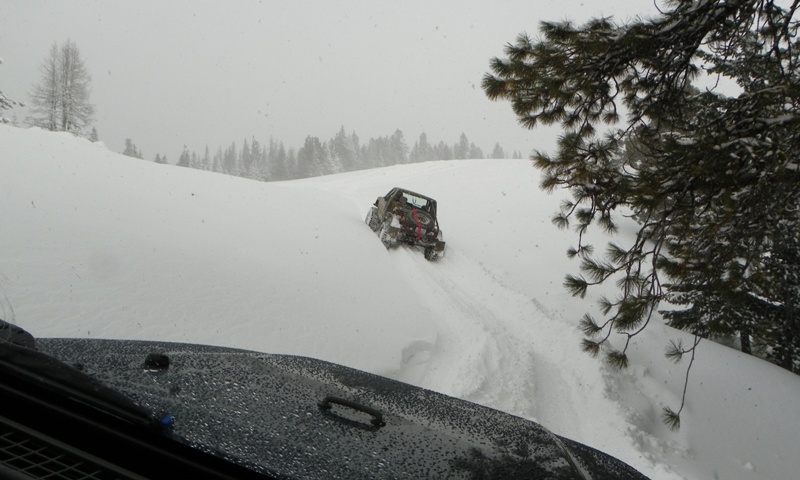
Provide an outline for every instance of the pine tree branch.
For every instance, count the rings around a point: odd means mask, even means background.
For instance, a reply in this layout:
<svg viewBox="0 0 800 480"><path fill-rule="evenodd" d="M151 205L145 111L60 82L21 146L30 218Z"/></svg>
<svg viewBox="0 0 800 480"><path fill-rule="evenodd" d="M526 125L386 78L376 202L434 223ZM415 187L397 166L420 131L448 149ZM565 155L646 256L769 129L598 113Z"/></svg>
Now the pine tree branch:
<svg viewBox="0 0 800 480"><path fill-rule="evenodd" d="M694 339L693 346L681 353L683 354L691 352L691 358L686 370L685 378L680 406L677 412L665 406L662 416L662 419L669 428L674 431L680 429L680 416L685 406L690 372L695 359L696 350L701 340L700 336L695 336Z"/></svg>

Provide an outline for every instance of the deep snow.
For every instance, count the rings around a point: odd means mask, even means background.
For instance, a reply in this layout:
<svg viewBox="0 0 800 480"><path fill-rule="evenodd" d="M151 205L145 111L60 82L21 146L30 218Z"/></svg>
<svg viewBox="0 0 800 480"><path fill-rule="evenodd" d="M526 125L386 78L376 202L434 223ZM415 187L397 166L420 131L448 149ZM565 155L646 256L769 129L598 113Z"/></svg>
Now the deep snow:
<svg viewBox="0 0 800 480"><path fill-rule="evenodd" d="M618 373L580 351L577 320L597 305L568 296L562 285L563 275L578 268L564 253L575 240L574 232L557 230L549 221L565 193L546 195L538 189L538 173L524 160L462 160L399 166L282 183L265 183L153 163L122 156L68 134L0 126L0 315L39 336L148 339L202 343L315 357L378 373L538 421L554 431L617 456L654 479L795 479L800 468L796 444L800 427L800 378L771 365L706 340L699 346L680 432L669 432L658 419L664 406L679 407L685 364L671 365L662 355L668 339L691 337L658 324L651 325L634 345L630 369ZM447 249L446 256L433 264L409 248L387 251L362 221L372 201L397 185L437 198Z"/></svg>

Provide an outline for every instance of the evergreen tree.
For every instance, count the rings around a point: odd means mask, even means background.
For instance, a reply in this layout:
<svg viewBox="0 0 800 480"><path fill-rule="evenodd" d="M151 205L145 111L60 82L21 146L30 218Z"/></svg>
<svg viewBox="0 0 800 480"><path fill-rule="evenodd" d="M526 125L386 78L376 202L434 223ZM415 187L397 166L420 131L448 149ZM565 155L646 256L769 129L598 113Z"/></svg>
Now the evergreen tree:
<svg viewBox="0 0 800 480"><path fill-rule="evenodd" d="M177 163L177 166L187 167L191 167L191 157L189 152L186 146L184 144L183 150L181 154Z"/></svg>
<svg viewBox="0 0 800 480"><path fill-rule="evenodd" d="M329 165L329 155L326 148L317 137L308 136L305 141L303 147L300 148L297 153L298 170L297 172L300 178L304 178L318 176L328 173Z"/></svg>
<svg viewBox="0 0 800 480"><path fill-rule="evenodd" d="M390 138L390 160L392 164L404 164L408 162L408 152L409 150L404 138L403 132L398 128Z"/></svg>
<svg viewBox="0 0 800 480"><path fill-rule="evenodd" d="M470 150L470 144L465 134L463 132L460 137L459 141L453 148L453 159L465 159L469 158Z"/></svg>
<svg viewBox="0 0 800 480"><path fill-rule="evenodd" d="M363 168L365 160L363 156L359 138L354 131L350 137L351 141L354 151L354 170L357 169Z"/></svg>
<svg viewBox="0 0 800 480"><path fill-rule="evenodd" d="M287 152L286 160L287 168L287 179L292 179L299 178L298 173L297 159L297 155L294 148L290 147Z"/></svg>
<svg viewBox="0 0 800 480"><path fill-rule="evenodd" d="M250 149L251 161L251 166L246 175L248 178L265 181L267 177L266 156L261 146L261 143L253 137L251 137Z"/></svg>
<svg viewBox="0 0 800 480"><path fill-rule="evenodd" d="M222 148L218 147L217 151L215 153L213 158L211 170L218 173L224 173L223 164L223 155Z"/></svg>
<svg viewBox="0 0 800 480"><path fill-rule="evenodd" d="M249 145L247 139L243 140L243 145L240 151L240 155L239 164L242 166L237 175L248 176L248 173L251 171L253 162L250 146Z"/></svg>
<svg viewBox="0 0 800 480"><path fill-rule="evenodd" d="M365 165L368 168L372 168L388 166L392 164L392 152L389 138L385 137L380 137L378 138L371 138L366 146L364 156L366 160Z"/></svg>
<svg viewBox="0 0 800 480"><path fill-rule="evenodd" d="M237 164L238 160L237 151L235 144L235 142L232 142L229 148L225 152L223 159L223 172L229 175L239 175L239 170Z"/></svg>
<svg viewBox="0 0 800 480"><path fill-rule="evenodd" d="M130 138L126 138L125 143L125 148L122 154L131 157L142 159L143 157L141 151L137 149L136 145L135 145Z"/></svg>
<svg viewBox="0 0 800 480"><path fill-rule="evenodd" d="M419 155L420 161L428 161L437 160L433 148L429 142L426 133L422 132L419 138Z"/></svg>
<svg viewBox="0 0 800 480"><path fill-rule="evenodd" d="M284 180L288 179L287 161L285 148L281 142L277 142L274 138L270 138L268 153L269 163L270 180Z"/></svg>
<svg viewBox="0 0 800 480"><path fill-rule="evenodd" d="M356 149L351 137L346 134L343 125L330 144L330 152L332 156L341 166L342 171L351 171L356 169Z"/></svg>
<svg viewBox="0 0 800 480"><path fill-rule="evenodd" d="M582 276L567 276L566 285L574 294L583 296L589 286L617 278L621 296L600 302L606 319L598 321L588 315L580 322L587 336L583 347L596 355L614 330L623 334L626 341L620 350L606 349L607 359L616 366L627 366L626 352L631 340L648 325L660 302L666 299L685 308L664 313L669 323L703 338L736 333L746 351L751 339L770 344L783 366L797 365L796 277L797 258L782 246L798 246L800 190L800 130L796 2L787 10L773 0L710 0L705 2L673 1L659 17L618 25L603 17L578 28L567 22L541 24L542 40L535 41L523 34L506 49L507 59L494 59L482 85L490 99L509 99L523 126L559 123L564 129L555 156L536 151L534 164L544 172L543 188L570 188L574 198L554 220L563 227L575 220L579 244L569 254L581 257ZM613 232L619 208L633 213L640 226L631 245L610 245L604 260L594 257L582 234L593 223ZM739 91L726 94L713 87L701 91L691 85L704 69L715 77L733 80ZM687 347L673 343L667 353L673 360L694 351L696 343ZM669 426L678 427L681 409L664 411Z"/></svg>
<svg viewBox="0 0 800 480"><path fill-rule="evenodd" d="M414 162L423 162L435 160L436 156L433 148L428 141L427 134L423 131L420 135L419 139L415 144L409 156L409 161Z"/></svg>
<svg viewBox="0 0 800 480"><path fill-rule="evenodd" d="M470 143L469 150L468 158L471 159L481 159L485 158L485 157L482 150L473 143Z"/></svg>
<svg viewBox="0 0 800 480"><path fill-rule="evenodd" d="M54 42L49 55L40 68L41 76L40 83L35 86L31 94L31 102L33 107L31 121L35 125L53 131L66 131L79 135L91 124L95 109L89 101L89 87L91 79L87 71L76 44L68 39L60 48Z"/></svg>
<svg viewBox="0 0 800 480"><path fill-rule="evenodd" d="M88 138L91 142L95 143L99 141L99 136L97 131L95 127L92 127L92 129L90 133Z"/></svg>
<svg viewBox="0 0 800 480"><path fill-rule="evenodd" d="M435 159L442 160L450 160L454 159L454 154L453 149L446 144L441 140L434 149L434 153Z"/></svg>
<svg viewBox="0 0 800 480"><path fill-rule="evenodd" d="M199 168L203 170L211 170L212 162L208 146L206 145L204 152L204 154L200 162Z"/></svg>
<svg viewBox="0 0 800 480"><path fill-rule="evenodd" d="M340 162L332 156L330 149L327 143L321 144L321 149L318 153L319 157L318 161L322 166L322 175L326 175L343 172Z"/></svg>
<svg viewBox="0 0 800 480"><path fill-rule="evenodd" d="M492 159L502 159L506 158L505 153L501 147L499 143L496 143L491 156Z"/></svg>
<svg viewBox="0 0 800 480"><path fill-rule="evenodd" d="M286 150L282 142L278 144L276 153L273 164L274 164L275 179L280 180L286 180L291 178L289 172L290 170L288 162L288 158Z"/></svg>

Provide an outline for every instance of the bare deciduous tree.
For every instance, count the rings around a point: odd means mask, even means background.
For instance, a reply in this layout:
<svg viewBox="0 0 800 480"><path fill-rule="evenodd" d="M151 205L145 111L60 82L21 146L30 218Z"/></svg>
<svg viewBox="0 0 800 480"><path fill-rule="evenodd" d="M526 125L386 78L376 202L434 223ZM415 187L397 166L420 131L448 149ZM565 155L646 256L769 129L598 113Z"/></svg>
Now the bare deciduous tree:
<svg viewBox="0 0 800 480"><path fill-rule="evenodd" d="M91 80L75 42L68 40L59 48L55 42L51 47L49 56L40 67L41 81L34 88L31 94L32 116L29 120L31 124L53 131L67 131L80 136L89 127L94 115L94 107L89 101L89 86Z"/></svg>

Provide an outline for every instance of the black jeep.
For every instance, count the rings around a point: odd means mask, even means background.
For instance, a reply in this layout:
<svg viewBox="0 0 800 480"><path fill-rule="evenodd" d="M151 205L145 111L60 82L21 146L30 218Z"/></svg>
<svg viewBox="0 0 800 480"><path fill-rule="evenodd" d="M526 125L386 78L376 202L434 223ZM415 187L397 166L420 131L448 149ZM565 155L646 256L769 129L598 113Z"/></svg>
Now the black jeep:
<svg viewBox="0 0 800 480"><path fill-rule="evenodd" d="M437 218L437 204L434 199L408 190L395 187L384 196L377 198L367 215L365 221L378 236L387 248L393 248L400 244L405 244L422 248L426 259L433 260L443 255L445 246Z"/></svg>

